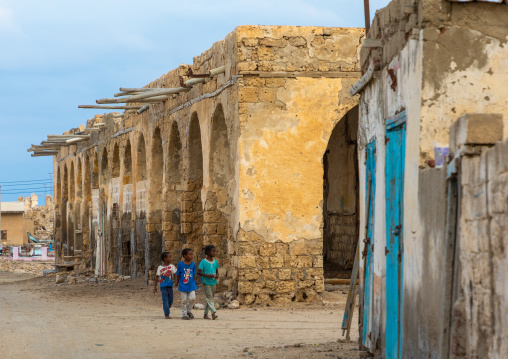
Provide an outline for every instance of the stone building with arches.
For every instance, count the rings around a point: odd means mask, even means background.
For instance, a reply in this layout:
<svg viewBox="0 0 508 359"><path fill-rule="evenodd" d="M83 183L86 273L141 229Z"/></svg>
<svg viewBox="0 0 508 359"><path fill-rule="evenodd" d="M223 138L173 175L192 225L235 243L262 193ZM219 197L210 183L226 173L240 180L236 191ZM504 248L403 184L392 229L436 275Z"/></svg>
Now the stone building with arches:
<svg viewBox="0 0 508 359"><path fill-rule="evenodd" d="M160 102L150 102L148 110L139 114L128 109L122 117L114 113L98 115L79 128L65 133L81 133L100 124L100 131L93 131L87 140L61 147L54 157L54 175L56 223L55 230L57 261L78 260L83 267L92 268L100 275L115 273L152 279L161 250L171 251L174 261L179 261L181 248L191 247L198 261L204 244L216 245L220 267L220 285L235 293L242 303L313 301L324 289L323 275L326 262L347 270L353 264L358 232L356 140L358 98L349 96L349 89L360 77L359 53L364 29L284 26L240 26L193 61L193 65L182 65L148 84L147 88L177 88L191 71L199 75L224 65L225 72L194 86L187 92L172 95Z"/></svg>

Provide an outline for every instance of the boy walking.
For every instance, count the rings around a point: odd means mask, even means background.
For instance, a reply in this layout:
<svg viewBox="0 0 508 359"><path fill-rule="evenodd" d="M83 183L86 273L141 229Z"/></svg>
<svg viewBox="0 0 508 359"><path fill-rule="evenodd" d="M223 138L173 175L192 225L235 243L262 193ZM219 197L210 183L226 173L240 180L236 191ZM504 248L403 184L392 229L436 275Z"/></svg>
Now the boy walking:
<svg viewBox="0 0 508 359"><path fill-rule="evenodd" d="M161 260L163 261L163 265L160 265L157 270L155 280L153 291L155 295L157 291L157 283L160 282L160 290L162 295L163 309L166 319L171 319L170 314L170 309L172 305L173 301L173 275L176 271L175 266L171 264L171 254L168 252L163 252L161 255Z"/></svg>
<svg viewBox="0 0 508 359"><path fill-rule="evenodd" d="M204 319L210 319L207 312L211 311L212 315L212 319L214 320L218 317L216 314L216 309L214 305L214 296L217 282L219 266L218 261L214 258L216 254L216 248L212 245L207 245L204 249L206 256L206 258L201 261L198 268L198 274L202 276L203 288L206 300L206 305L204 313Z"/></svg>
<svg viewBox="0 0 508 359"><path fill-rule="evenodd" d="M196 268L195 264L192 260L193 258L193 251L189 248L185 248L182 252L183 260L178 263L176 274L176 280L178 284L178 289L181 294L182 318L184 320L194 319L194 317L191 311L196 297L194 292L197 290L197 286L195 282Z"/></svg>

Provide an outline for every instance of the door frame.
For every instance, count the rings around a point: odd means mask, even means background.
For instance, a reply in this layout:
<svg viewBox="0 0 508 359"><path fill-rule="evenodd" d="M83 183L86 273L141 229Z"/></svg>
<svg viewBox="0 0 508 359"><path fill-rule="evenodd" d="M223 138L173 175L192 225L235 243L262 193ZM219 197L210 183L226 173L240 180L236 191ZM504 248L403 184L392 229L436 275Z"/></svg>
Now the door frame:
<svg viewBox="0 0 508 359"><path fill-rule="evenodd" d="M386 216L386 245L385 249L386 261L386 348L386 358L402 358L403 326L403 295L404 239L403 235L404 229L404 185L406 138L406 112L402 112L386 120L385 127L385 170ZM394 313L397 318L392 318Z"/></svg>

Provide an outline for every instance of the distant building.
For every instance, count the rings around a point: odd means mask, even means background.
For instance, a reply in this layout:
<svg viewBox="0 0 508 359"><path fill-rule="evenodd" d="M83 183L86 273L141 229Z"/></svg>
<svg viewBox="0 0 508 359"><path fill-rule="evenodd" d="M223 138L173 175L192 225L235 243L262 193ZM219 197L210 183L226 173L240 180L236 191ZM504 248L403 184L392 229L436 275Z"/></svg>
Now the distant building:
<svg viewBox="0 0 508 359"><path fill-rule="evenodd" d="M20 245L28 243L28 237L27 232L34 233L34 221L28 218L25 211L25 202L1 202L1 240L2 244L7 246Z"/></svg>

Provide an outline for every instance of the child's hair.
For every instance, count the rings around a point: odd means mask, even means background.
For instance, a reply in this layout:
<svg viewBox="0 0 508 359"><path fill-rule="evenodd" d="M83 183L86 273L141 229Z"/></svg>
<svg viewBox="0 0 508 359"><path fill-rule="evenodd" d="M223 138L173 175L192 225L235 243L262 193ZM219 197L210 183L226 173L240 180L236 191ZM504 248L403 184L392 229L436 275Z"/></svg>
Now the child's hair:
<svg viewBox="0 0 508 359"><path fill-rule="evenodd" d="M206 245L203 249L205 254L208 255L211 251L211 250L215 248L215 246L210 244L208 245Z"/></svg>
<svg viewBox="0 0 508 359"><path fill-rule="evenodd" d="M165 261L164 260L168 255L171 255L169 254L171 253L166 251L162 253L161 256L161 261Z"/></svg>
<svg viewBox="0 0 508 359"><path fill-rule="evenodd" d="M186 248L182 250L182 256L183 256L187 255L189 251L192 251L192 249L188 248Z"/></svg>

